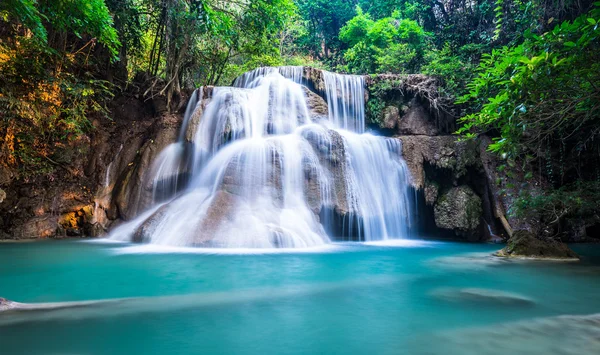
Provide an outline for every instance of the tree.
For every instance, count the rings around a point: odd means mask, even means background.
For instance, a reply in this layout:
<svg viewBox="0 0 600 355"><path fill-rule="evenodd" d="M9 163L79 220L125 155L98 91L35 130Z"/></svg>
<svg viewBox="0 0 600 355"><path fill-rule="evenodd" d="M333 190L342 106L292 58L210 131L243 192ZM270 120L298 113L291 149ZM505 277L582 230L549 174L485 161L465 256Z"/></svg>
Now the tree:
<svg viewBox="0 0 600 355"><path fill-rule="evenodd" d="M401 18L400 12L396 11L391 17L386 17L376 21L372 20L369 14L364 13L361 8L357 6L357 15L352 19L340 30L340 39L350 47L344 54L348 71L355 73L396 72L416 72L420 67L420 63L424 53L427 36L424 30L413 20Z"/></svg>

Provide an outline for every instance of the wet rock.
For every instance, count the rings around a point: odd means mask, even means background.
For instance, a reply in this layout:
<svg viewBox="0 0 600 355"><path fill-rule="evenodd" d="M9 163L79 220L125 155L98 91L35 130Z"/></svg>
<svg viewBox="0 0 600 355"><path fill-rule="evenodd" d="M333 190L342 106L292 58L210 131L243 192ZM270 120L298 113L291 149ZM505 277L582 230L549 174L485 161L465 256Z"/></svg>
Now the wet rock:
<svg viewBox="0 0 600 355"><path fill-rule="evenodd" d="M0 203L2 203L6 198L6 192L4 190L0 189Z"/></svg>
<svg viewBox="0 0 600 355"><path fill-rule="evenodd" d="M419 135L434 136L440 133L432 121L429 113L416 99L412 99L409 104L407 112L403 116L399 118L397 126L398 128L398 132L403 135Z"/></svg>
<svg viewBox="0 0 600 355"><path fill-rule="evenodd" d="M15 308L15 303L4 298L0 297L0 312L10 310Z"/></svg>
<svg viewBox="0 0 600 355"><path fill-rule="evenodd" d="M303 80L306 84L310 90L316 93L321 96L325 96L325 85L324 78L322 70L314 68L308 67L304 67Z"/></svg>
<svg viewBox="0 0 600 355"><path fill-rule="evenodd" d="M326 119L328 116L328 106L324 99L320 96L307 89L306 87L303 87L304 92L306 97L307 107L309 111L310 116L313 121L317 121L321 119Z"/></svg>
<svg viewBox="0 0 600 355"><path fill-rule="evenodd" d="M200 123L201 118L207 106L211 101L214 90L214 86L206 86L202 88L201 96L202 94L202 100L199 100L196 106L196 110L192 114L186 128L185 138L188 142L192 142L197 131Z"/></svg>
<svg viewBox="0 0 600 355"><path fill-rule="evenodd" d="M456 234L466 236L470 239L477 238L477 234L480 224L482 211L481 200L469 186L465 185L453 188L441 195L438 199L434 207L435 224L440 228L455 230Z"/></svg>
<svg viewBox="0 0 600 355"><path fill-rule="evenodd" d="M132 219L141 211L148 207L152 202L153 186L153 182L148 173L152 163L161 151L167 146L177 140L178 132L182 119L180 115L167 115L156 121L151 129L149 137L141 147L137 150L133 151L134 155L132 161L125 166L125 170L120 176L119 182L115 187L113 194L113 200L117 207L120 217L126 220ZM122 159L130 159L132 150L124 146L122 155Z"/></svg>
<svg viewBox="0 0 600 355"><path fill-rule="evenodd" d="M428 262L429 265L438 268L449 269L447 268L471 271L476 271L492 267L502 266L512 261L512 260L504 258L499 258L494 256L489 253L470 253L456 256L446 256L433 259Z"/></svg>
<svg viewBox="0 0 600 355"><path fill-rule="evenodd" d="M269 189L273 201L279 204L283 203L282 178L282 160L281 153L277 146L272 145L265 148L265 167L253 165L257 162L248 159L246 155L242 154L235 157L229 162L225 170L220 188L229 193L240 196L248 195L260 190ZM265 168L267 173L263 175Z"/></svg>
<svg viewBox="0 0 600 355"><path fill-rule="evenodd" d="M137 228L132 237L132 241L135 243L146 243L150 241L153 233L164 218L167 212L169 205L164 205L155 212L148 218Z"/></svg>
<svg viewBox="0 0 600 355"><path fill-rule="evenodd" d="M439 186L436 182L426 181L424 188L424 192L426 204L430 206L433 206L437 200L439 192Z"/></svg>
<svg viewBox="0 0 600 355"><path fill-rule="evenodd" d="M516 230L508 241L506 247L495 254L496 256L505 257L527 258L540 259L555 259L578 260L577 254L570 249L567 245L561 242L553 240L543 240L538 238L531 232L524 230Z"/></svg>
<svg viewBox="0 0 600 355"><path fill-rule="evenodd" d="M16 228L12 229L12 236L18 239L41 238L47 238L55 236L58 225L56 216L46 215L30 218L24 223Z"/></svg>
<svg viewBox="0 0 600 355"><path fill-rule="evenodd" d="M452 174L447 178L451 181L456 181L467 174L468 168L480 169L481 165L481 161L479 157L479 148L476 142L466 141L459 141L457 137L453 136L420 136L402 136L396 137L402 141L402 150L403 156L411 173L412 183L415 188L420 189L424 187L425 181L425 171L424 164L426 163L438 169L443 169L448 171Z"/></svg>
<svg viewBox="0 0 600 355"><path fill-rule="evenodd" d="M223 225L224 223L233 222L235 208L239 203L239 197L220 189L215 195L211 201L201 225L197 229L193 239L193 244L198 245L204 245L212 240L217 235L219 230Z"/></svg>
<svg viewBox="0 0 600 355"><path fill-rule="evenodd" d="M325 206L332 208L341 216L346 215L350 209L347 196L347 185L346 181L347 161L343 137L337 132L333 130L328 130L324 132L311 132L306 134L305 137L312 146L318 157L321 165L327 169L325 173L329 176L333 186L331 191L332 197L331 206ZM308 194L307 198L313 211L319 212L316 207L321 208L323 201L323 196L320 195L320 187L314 185L304 189Z"/></svg>
<svg viewBox="0 0 600 355"><path fill-rule="evenodd" d="M383 111L383 127L389 129L394 129L398 126L400 119L400 112L398 108L399 107L391 106L387 106Z"/></svg>

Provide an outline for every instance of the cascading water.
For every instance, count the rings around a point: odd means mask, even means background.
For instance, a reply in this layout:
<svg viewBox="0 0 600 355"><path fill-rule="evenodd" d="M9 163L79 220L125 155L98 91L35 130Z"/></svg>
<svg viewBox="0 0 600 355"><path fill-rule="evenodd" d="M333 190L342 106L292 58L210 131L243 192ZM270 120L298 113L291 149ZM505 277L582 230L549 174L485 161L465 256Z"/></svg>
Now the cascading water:
<svg viewBox="0 0 600 355"><path fill-rule="evenodd" d="M365 134L364 101L364 82L362 77L323 72L329 116L316 121L309 111L306 96L300 84L303 80L303 67L282 67L278 68L259 68L236 79L233 87L214 87L209 104L204 103L203 89L196 90L190 100L178 142L172 144L160 154L152 168L155 207L114 231L111 238L178 246L292 248L316 246L340 238L368 241L407 237L410 225L409 173L402 159L400 140ZM194 115L200 116L199 122L194 123Z"/></svg>

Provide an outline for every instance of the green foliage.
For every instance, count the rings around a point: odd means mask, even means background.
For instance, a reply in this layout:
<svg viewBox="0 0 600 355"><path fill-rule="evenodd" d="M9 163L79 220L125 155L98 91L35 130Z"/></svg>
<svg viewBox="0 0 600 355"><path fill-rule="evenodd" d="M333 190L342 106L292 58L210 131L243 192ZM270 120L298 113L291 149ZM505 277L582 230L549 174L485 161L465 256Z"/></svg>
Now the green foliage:
<svg viewBox="0 0 600 355"><path fill-rule="evenodd" d="M395 12L392 17L387 17L374 21L358 7L356 16L348 22L340 31L340 40L351 47L343 54L347 64L345 68L350 72L362 74L380 72L418 72L420 61L424 54L427 35L423 29L413 20L401 18L399 12Z"/></svg>
<svg viewBox="0 0 600 355"><path fill-rule="evenodd" d="M112 86L107 82L96 79L88 74L74 74L72 70L77 64L76 60L62 60L59 54L49 52L34 38L19 38L20 46L12 47L4 44L0 45L0 78L3 84L0 88L0 130L3 134L0 138L0 155L3 165L18 168L22 178L27 178L36 175L50 173L60 164L69 162L61 160L61 156L79 146L83 134L88 132L92 127L88 116L95 114L107 114L103 103L112 96ZM62 69L49 76L46 69L59 61ZM35 62L30 61L32 57L36 58Z"/></svg>
<svg viewBox="0 0 600 355"><path fill-rule="evenodd" d="M23 24L32 31L34 35L44 42L47 40L47 32L42 23L42 19L46 19L45 16L40 13L36 7L37 2L34 0L3 0L0 4L0 18L7 22L14 20Z"/></svg>
<svg viewBox="0 0 600 355"><path fill-rule="evenodd" d="M338 57L339 51L343 48L343 44L338 37L340 30L348 20L352 19L355 15L355 5L353 1L341 0L295 0L296 4L306 30L305 35L298 39L299 45L308 54L319 60L333 62L338 61Z"/></svg>
<svg viewBox="0 0 600 355"><path fill-rule="evenodd" d="M4 0L0 6L0 15L6 21L14 20L26 26L42 43L46 44L48 36L46 26L50 27L52 31L59 32L72 33L79 37L85 33L96 38L99 42L107 47L116 58L120 44L116 30L112 27L113 20L103 0L47 0L43 1L29 0Z"/></svg>
<svg viewBox="0 0 600 355"><path fill-rule="evenodd" d="M397 80L381 80L379 81L374 81L369 87L369 98L366 104L366 116L370 118L376 126L382 126L383 111L389 103L394 91L400 88L401 81Z"/></svg>
<svg viewBox="0 0 600 355"><path fill-rule="evenodd" d="M519 217L537 216L547 225L554 225L569 217L592 217L600 211L600 183L596 181L579 181L548 192L547 193L533 196L526 192L522 193L517 199L514 207L514 214Z"/></svg>
<svg viewBox="0 0 600 355"><path fill-rule="evenodd" d="M422 73L440 78L444 85L440 87L441 92L451 97L458 97L466 94L466 84L473 75L473 65L468 61L453 53L448 43L440 50L430 50L426 52L424 60L425 64L421 68Z"/></svg>
<svg viewBox="0 0 600 355"><path fill-rule="evenodd" d="M513 159L526 156L543 157L548 148L562 146L570 149L570 153L576 156L593 145L594 138L598 135L600 93L596 85L600 80L600 67L599 28L600 10L594 9L589 13L556 26L553 30L541 35L527 33L525 42L518 46L496 49L484 56L479 69L479 75L468 85L469 93L462 98L461 102L472 102L478 111L463 118L464 127L459 131L469 136L479 133L493 131L500 132L490 149Z"/></svg>

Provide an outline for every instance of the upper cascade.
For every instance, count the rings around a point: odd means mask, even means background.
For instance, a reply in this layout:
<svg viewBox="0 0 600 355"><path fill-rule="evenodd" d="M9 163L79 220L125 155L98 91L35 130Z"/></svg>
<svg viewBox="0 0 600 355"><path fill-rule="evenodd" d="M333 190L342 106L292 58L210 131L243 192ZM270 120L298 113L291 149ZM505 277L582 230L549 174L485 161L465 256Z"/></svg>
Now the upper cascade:
<svg viewBox="0 0 600 355"><path fill-rule="evenodd" d="M411 204L409 190L409 174L401 155L400 140L364 134L364 82L362 77L323 72L328 113L315 114L308 100L323 100L305 89L304 67L281 67L277 68L259 68L236 79L233 87L200 88L193 93L187 108L178 141L167 147L154 162L149 179L155 191L154 206L133 220L114 230L110 235L113 239L179 246L197 246L239 248L293 248L317 246L328 243L332 238L368 241L407 237L410 226Z"/></svg>

